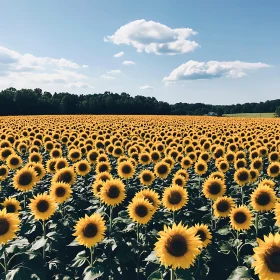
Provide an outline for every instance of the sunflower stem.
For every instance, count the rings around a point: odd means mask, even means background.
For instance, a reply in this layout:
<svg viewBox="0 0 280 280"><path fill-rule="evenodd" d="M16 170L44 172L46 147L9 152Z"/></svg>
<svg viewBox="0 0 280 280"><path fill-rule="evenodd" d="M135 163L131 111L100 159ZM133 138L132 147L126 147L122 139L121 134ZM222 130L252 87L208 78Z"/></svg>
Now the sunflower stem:
<svg viewBox="0 0 280 280"><path fill-rule="evenodd" d="M24 210L26 210L26 193L24 191Z"/></svg>
<svg viewBox="0 0 280 280"><path fill-rule="evenodd" d="M174 273L174 271L171 267L170 272L170 280L175 280Z"/></svg>
<svg viewBox="0 0 280 280"><path fill-rule="evenodd" d="M112 227L112 218L113 206L110 206L110 210L109 225L109 235L111 235Z"/></svg>
<svg viewBox="0 0 280 280"><path fill-rule="evenodd" d="M43 228L43 235L45 241L46 239L46 226L45 221L44 219L42 224ZM46 247L45 249L45 245L44 243L43 250L43 259L45 263L46 259L46 250L45 252Z"/></svg>
<svg viewBox="0 0 280 280"><path fill-rule="evenodd" d="M175 224L175 211L173 211L173 221Z"/></svg>
<svg viewBox="0 0 280 280"><path fill-rule="evenodd" d="M139 247L139 223L137 223L137 227L136 231L137 237L137 280L139 280L139 268L140 256L139 252L140 254L139 250L140 252Z"/></svg>
<svg viewBox="0 0 280 280"><path fill-rule="evenodd" d="M7 255L6 249L5 247L4 250L4 267L5 275L7 275L8 271Z"/></svg>
<svg viewBox="0 0 280 280"><path fill-rule="evenodd" d="M93 267L93 262L94 248L92 245L90 248L90 266Z"/></svg>
<svg viewBox="0 0 280 280"><path fill-rule="evenodd" d="M245 186L241 187L241 205L243 205L244 201L244 188L243 190L244 187Z"/></svg>
<svg viewBox="0 0 280 280"><path fill-rule="evenodd" d="M256 238L258 237L258 233L259 219L258 220L259 216L259 214L257 211L255 219L255 224Z"/></svg>

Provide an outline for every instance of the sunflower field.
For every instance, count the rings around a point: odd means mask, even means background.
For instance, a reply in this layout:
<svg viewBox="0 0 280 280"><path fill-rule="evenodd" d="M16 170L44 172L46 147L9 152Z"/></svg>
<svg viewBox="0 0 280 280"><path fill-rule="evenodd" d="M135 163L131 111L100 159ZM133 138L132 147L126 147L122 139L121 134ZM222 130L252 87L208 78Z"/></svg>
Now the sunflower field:
<svg viewBox="0 0 280 280"><path fill-rule="evenodd" d="M73 116L34 116L0 117L0 279L53 279L57 280L78 279L154 280L165 279L206 279L225 280L249 279L272 280L280 279L280 194L279 185L280 163L280 121L276 119L254 119L206 117L152 116L107 116L79 115Z"/></svg>

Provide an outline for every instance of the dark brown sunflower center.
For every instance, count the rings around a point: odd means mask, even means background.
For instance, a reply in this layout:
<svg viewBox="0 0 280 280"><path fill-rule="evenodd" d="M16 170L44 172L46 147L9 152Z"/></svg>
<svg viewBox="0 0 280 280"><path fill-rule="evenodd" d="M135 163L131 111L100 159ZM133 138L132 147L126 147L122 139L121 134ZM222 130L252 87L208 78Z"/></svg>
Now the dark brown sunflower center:
<svg viewBox="0 0 280 280"><path fill-rule="evenodd" d="M101 180L105 182L105 181L109 180L109 177L105 175L102 175L100 178Z"/></svg>
<svg viewBox="0 0 280 280"><path fill-rule="evenodd" d="M197 167L198 171L204 171L205 167L203 164L199 164Z"/></svg>
<svg viewBox="0 0 280 280"><path fill-rule="evenodd" d="M227 160L229 161L233 161L234 160L234 156L231 154L229 155L227 155Z"/></svg>
<svg viewBox="0 0 280 280"><path fill-rule="evenodd" d="M128 165L124 165L122 168L122 172L125 174L130 174L132 170L130 166Z"/></svg>
<svg viewBox="0 0 280 280"><path fill-rule="evenodd" d="M190 165L190 161L188 160L184 160L183 164L186 166Z"/></svg>
<svg viewBox="0 0 280 280"><path fill-rule="evenodd" d="M97 185L96 189L98 193L99 193L102 187L102 184L98 184L100 185Z"/></svg>
<svg viewBox="0 0 280 280"><path fill-rule="evenodd" d="M220 166L221 169L223 170L227 169L227 164L225 163L221 163Z"/></svg>
<svg viewBox="0 0 280 280"><path fill-rule="evenodd" d="M15 213L16 209L15 205L13 204L9 204L5 207L8 214L9 213Z"/></svg>
<svg viewBox="0 0 280 280"><path fill-rule="evenodd" d="M115 150L115 154L120 155L122 154L122 150L120 148L116 148Z"/></svg>
<svg viewBox="0 0 280 280"><path fill-rule="evenodd" d="M23 186L25 186L29 185L32 181L32 179L33 179L31 174L28 172L24 172L26 173L23 173L20 175L18 183Z"/></svg>
<svg viewBox="0 0 280 280"><path fill-rule="evenodd" d="M152 177L149 173L145 173L147 174L144 174L142 178L143 178L143 181L147 182L151 181Z"/></svg>
<svg viewBox="0 0 280 280"><path fill-rule="evenodd" d="M274 161L278 159L278 155L277 154L273 154L269 157L272 158L270 159Z"/></svg>
<svg viewBox="0 0 280 280"><path fill-rule="evenodd" d="M257 173L254 171L250 171L250 175L252 179L255 179L257 177Z"/></svg>
<svg viewBox="0 0 280 280"><path fill-rule="evenodd" d="M141 160L144 162L148 162L149 161L149 157L147 155L143 155L142 157L141 155Z"/></svg>
<svg viewBox="0 0 280 280"><path fill-rule="evenodd" d="M118 187L116 186L111 186L107 192L108 197L114 199L119 197L120 191Z"/></svg>
<svg viewBox="0 0 280 280"><path fill-rule="evenodd" d="M166 174L168 171L168 167L165 165L160 165L157 170L159 174Z"/></svg>
<svg viewBox="0 0 280 280"><path fill-rule="evenodd" d="M87 224L83 230L83 233L85 237L89 238L93 238L95 235L96 237L96 235L98 231L98 229L96 225L92 223L88 224Z"/></svg>
<svg viewBox="0 0 280 280"><path fill-rule="evenodd" d="M48 144L47 143L46 148L49 150L53 149L53 145L52 144ZM40 142L36 143L39 144L39 143ZM39 146L39 145L38 144L38 146Z"/></svg>
<svg viewBox="0 0 280 280"><path fill-rule="evenodd" d="M280 248L276 246L274 246L266 252L264 258L266 264L270 271L275 273L279 273L280 271Z"/></svg>
<svg viewBox="0 0 280 280"><path fill-rule="evenodd" d="M55 166L56 162L54 161L52 162L51 162L49 166L51 171L55 171Z"/></svg>
<svg viewBox="0 0 280 280"><path fill-rule="evenodd" d="M168 239L166 242L165 247L169 254L170 254L175 257L180 257L187 253L188 249L188 247L187 242L185 237L179 234L176 234L172 236L168 238Z"/></svg>
<svg viewBox="0 0 280 280"><path fill-rule="evenodd" d="M54 150L52 154L53 156L54 157L59 157L60 156L60 152L56 150L55 151Z"/></svg>
<svg viewBox="0 0 280 280"><path fill-rule="evenodd" d="M19 164L19 159L17 158L12 158L10 161L11 165L15 166Z"/></svg>
<svg viewBox="0 0 280 280"><path fill-rule="evenodd" d="M11 153L11 151L9 150L5 150L2 152L2 156L5 158L7 158Z"/></svg>
<svg viewBox="0 0 280 280"><path fill-rule="evenodd" d="M237 167L240 168L245 167L245 163L242 161L238 161L237 163Z"/></svg>
<svg viewBox="0 0 280 280"><path fill-rule="evenodd" d="M95 161L97 159L98 155L98 154L94 152L92 153L91 153L89 157L91 159L89 160Z"/></svg>
<svg viewBox="0 0 280 280"><path fill-rule="evenodd" d="M66 167L66 163L62 161L58 162L56 166L57 166L57 169L61 169L65 167Z"/></svg>
<svg viewBox="0 0 280 280"><path fill-rule="evenodd" d="M279 166L277 165L275 165L270 168L270 172L273 174L275 174L279 173Z"/></svg>
<svg viewBox="0 0 280 280"><path fill-rule="evenodd" d="M65 195L66 191L64 187L61 186L55 189L57 190L55 192L57 197L63 197Z"/></svg>
<svg viewBox="0 0 280 280"><path fill-rule="evenodd" d="M198 230L196 234L196 236L200 236L198 237L200 238L202 242L206 240L206 233L202 230Z"/></svg>
<svg viewBox="0 0 280 280"><path fill-rule="evenodd" d="M37 204L37 208L39 212L46 212L49 208L49 202L45 200L40 200Z"/></svg>
<svg viewBox="0 0 280 280"><path fill-rule="evenodd" d="M200 157L205 161L207 161L209 157L208 156L207 154L204 154Z"/></svg>
<svg viewBox="0 0 280 280"><path fill-rule="evenodd" d="M6 221L8 220L4 218L0 218L0 236L5 234L9 231L10 225L8 221Z"/></svg>
<svg viewBox="0 0 280 280"><path fill-rule="evenodd" d="M107 164L102 164L99 166L99 170L100 172L104 172L108 170L108 168Z"/></svg>
<svg viewBox="0 0 280 280"><path fill-rule="evenodd" d="M80 157L80 153L76 152L73 152L71 155L72 158L76 159Z"/></svg>
<svg viewBox="0 0 280 280"><path fill-rule="evenodd" d="M243 224L246 220L247 218L245 213L241 212L237 212L233 215L235 216L233 217L235 222L239 224Z"/></svg>
<svg viewBox="0 0 280 280"><path fill-rule="evenodd" d="M35 162L39 162L40 160L39 156L38 155L34 155L33 157L32 155L31 161Z"/></svg>
<svg viewBox="0 0 280 280"><path fill-rule="evenodd" d="M181 194L180 193L176 191L173 191L169 194L168 199L169 203L172 204L179 204L181 202L182 198Z"/></svg>
<svg viewBox="0 0 280 280"><path fill-rule="evenodd" d="M262 163L259 161L255 161L253 164L253 165L255 169L259 169L261 167Z"/></svg>
<svg viewBox="0 0 280 280"><path fill-rule="evenodd" d="M259 194L256 198L256 203L262 206L264 206L270 203L271 199L269 194L267 192L263 192Z"/></svg>
<svg viewBox="0 0 280 280"><path fill-rule="evenodd" d="M243 171L239 173L238 176L238 180L242 182L246 181L249 179L249 175L248 172Z"/></svg>
<svg viewBox="0 0 280 280"><path fill-rule="evenodd" d="M63 173L59 176L57 181L62 181L66 183L70 183L72 179L72 174L69 172L65 172Z"/></svg>
<svg viewBox="0 0 280 280"><path fill-rule="evenodd" d="M0 176L2 176L6 174L6 169L4 168L0 168Z"/></svg>
<svg viewBox="0 0 280 280"><path fill-rule="evenodd" d="M153 153L151 156L153 160L158 160L159 159L159 155L157 153Z"/></svg>
<svg viewBox="0 0 280 280"><path fill-rule="evenodd" d="M148 200L152 205L155 205L155 203L152 197L148 195L145 195L144 198Z"/></svg>
<svg viewBox="0 0 280 280"><path fill-rule="evenodd" d="M138 215L140 217L144 217L148 214L148 210L146 206L144 205L138 205L137 207L136 205L135 211L136 215Z"/></svg>
<svg viewBox="0 0 280 280"><path fill-rule="evenodd" d="M216 195L220 193L221 189L221 185L215 182L213 182L210 186L209 184L208 190L212 195Z"/></svg>
<svg viewBox="0 0 280 280"><path fill-rule="evenodd" d="M221 202L217 203L217 210L220 212L225 212L229 210L230 206L228 202L226 201L219 201Z"/></svg>
<svg viewBox="0 0 280 280"><path fill-rule="evenodd" d="M183 184L183 180L179 178L178 177L175 181L175 185L176 184L180 186L184 185Z"/></svg>
<svg viewBox="0 0 280 280"><path fill-rule="evenodd" d="M78 166L80 171L82 171L82 172L87 170L87 165L84 163L80 163L79 166Z"/></svg>

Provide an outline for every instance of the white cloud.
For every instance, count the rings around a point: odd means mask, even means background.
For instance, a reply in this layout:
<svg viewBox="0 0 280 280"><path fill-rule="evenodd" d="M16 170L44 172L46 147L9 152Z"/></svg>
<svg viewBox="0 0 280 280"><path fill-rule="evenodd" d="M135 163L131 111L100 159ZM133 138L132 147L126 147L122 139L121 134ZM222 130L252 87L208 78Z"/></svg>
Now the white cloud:
<svg viewBox="0 0 280 280"><path fill-rule="evenodd" d="M0 46L0 87L3 88L12 86L17 87L39 87L46 84L66 84L76 83L89 78L78 71L83 67L72 61L62 58L38 57L28 53L26 54L21 54L13 50Z"/></svg>
<svg viewBox="0 0 280 280"><path fill-rule="evenodd" d="M124 54L124 52L120 52L113 55L115 56L113 57L117 58L122 57Z"/></svg>
<svg viewBox="0 0 280 280"><path fill-rule="evenodd" d="M153 90L153 87L148 85L143 85L145 86L141 86L140 89L143 90Z"/></svg>
<svg viewBox="0 0 280 280"><path fill-rule="evenodd" d="M100 76L104 79L110 79L111 80L115 79L115 77L107 75L102 75Z"/></svg>
<svg viewBox="0 0 280 280"><path fill-rule="evenodd" d="M135 65L135 62L131 61L125 61L121 64L126 65Z"/></svg>
<svg viewBox="0 0 280 280"><path fill-rule="evenodd" d="M94 88L94 87L89 85L88 83L81 82L78 82L74 83L70 83L66 85L65 86L65 87L70 88L85 88L83 89L88 88Z"/></svg>
<svg viewBox="0 0 280 280"><path fill-rule="evenodd" d="M120 74L121 72L122 71L118 69L116 70L111 70L106 73L109 74L114 74L112 75L116 74Z"/></svg>
<svg viewBox="0 0 280 280"><path fill-rule="evenodd" d="M82 65L83 68L88 68L90 66L88 65Z"/></svg>
<svg viewBox="0 0 280 280"><path fill-rule="evenodd" d="M270 65L261 62L253 63L237 61L220 62L218 61L200 62L191 60L173 70L168 76L163 79L164 82L169 83L173 83L177 81L191 80L212 79L223 77L236 78L240 78L246 75L247 71L270 67Z"/></svg>
<svg viewBox="0 0 280 280"><path fill-rule="evenodd" d="M137 50L137 52L142 52L153 53L159 55L173 55L187 53L195 50L200 45L194 41L187 40L188 38L198 33L189 28L171 28L158 22L148 21L142 19L133 21L125 25L120 27L112 36L106 36L104 39L105 42L111 42L117 45L123 44L130 45L134 46Z"/></svg>

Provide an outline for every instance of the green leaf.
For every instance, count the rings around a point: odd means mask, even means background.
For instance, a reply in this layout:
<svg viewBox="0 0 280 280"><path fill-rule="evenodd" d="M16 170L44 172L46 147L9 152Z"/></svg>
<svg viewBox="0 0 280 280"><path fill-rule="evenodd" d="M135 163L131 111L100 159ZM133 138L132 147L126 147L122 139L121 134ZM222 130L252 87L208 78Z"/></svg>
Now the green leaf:
<svg viewBox="0 0 280 280"><path fill-rule="evenodd" d="M226 255L230 253L231 251L231 246L227 243L229 242L223 242L218 251L223 254L227 254Z"/></svg>
<svg viewBox="0 0 280 280"><path fill-rule="evenodd" d="M7 253L15 253L19 251L19 249L21 249L29 245L29 243L27 239L25 238L19 238L21 239L17 239L11 242L10 243L9 247L7 247Z"/></svg>
<svg viewBox="0 0 280 280"><path fill-rule="evenodd" d="M44 246L45 246L47 239L46 239L43 237L41 237L41 238L34 242L31 248L32 251L34 251L39 249L43 247Z"/></svg>
<svg viewBox="0 0 280 280"><path fill-rule="evenodd" d="M240 280L251 279L251 277L250 272L248 268L244 266L240 266L236 268L231 274L228 279L229 280Z"/></svg>
<svg viewBox="0 0 280 280"><path fill-rule="evenodd" d="M158 280L163 279L162 276L161 272L158 270L156 271L155 271L149 275L147 279L150 280Z"/></svg>
<svg viewBox="0 0 280 280"><path fill-rule="evenodd" d="M79 252L73 260L75 262L70 266L73 267L81 267L87 260L86 251L84 250L80 252Z"/></svg>
<svg viewBox="0 0 280 280"><path fill-rule="evenodd" d="M87 267L84 272L84 280L92 280L97 279L104 274L104 267L100 265L98 265L92 268L93 267Z"/></svg>
<svg viewBox="0 0 280 280"><path fill-rule="evenodd" d="M229 228L227 227L223 227L225 228L222 228L215 232L218 234L221 235L227 235L231 232Z"/></svg>
<svg viewBox="0 0 280 280"><path fill-rule="evenodd" d="M156 253L157 252L153 251L150 253L151 254L147 256L144 261L156 263L158 263L158 259L156 255Z"/></svg>
<svg viewBox="0 0 280 280"><path fill-rule="evenodd" d="M18 280L33 279L40 280L40 277L36 274L30 269L29 269L22 267L18 267L18 268L11 270L9 270L8 274L6 276L6 280Z"/></svg>
<svg viewBox="0 0 280 280"><path fill-rule="evenodd" d="M72 247L76 246L80 246L80 245L77 241L75 238L71 243L66 246L74 246Z"/></svg>

